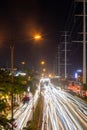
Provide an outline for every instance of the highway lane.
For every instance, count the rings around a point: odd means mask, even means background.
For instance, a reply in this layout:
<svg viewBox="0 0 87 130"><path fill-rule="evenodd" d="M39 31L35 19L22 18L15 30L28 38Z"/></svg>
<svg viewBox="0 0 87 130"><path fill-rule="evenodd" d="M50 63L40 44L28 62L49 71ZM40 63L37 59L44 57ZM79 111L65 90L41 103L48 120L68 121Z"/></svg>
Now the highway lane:
<svg viewBox="0 0 87 130"><path fill-rule="evenodd" d="M22 130L24 126L25 128L26 126L28 121L32 119L33 113L33 107L35 107L37 103L39 95L39 91L37 90L34 96L32 96L29 102L24 104L21 104L19 108L15 111L14 112L14 116L15 122L13 123L16 123L17 127L15 128L14 126L14 130Z"/></svg>
<svg viewBox="0 0 87 130"><path fill-rule="evenodd" d="M69 93L65 91L60 89L60 87L55 87L53 84L49 83L49 85L44 85L44 91L42 91L42 95L44 96L44 106L43 117L42 130L87 130L87 104L83 101L77 97L72 95Z"/></svg>

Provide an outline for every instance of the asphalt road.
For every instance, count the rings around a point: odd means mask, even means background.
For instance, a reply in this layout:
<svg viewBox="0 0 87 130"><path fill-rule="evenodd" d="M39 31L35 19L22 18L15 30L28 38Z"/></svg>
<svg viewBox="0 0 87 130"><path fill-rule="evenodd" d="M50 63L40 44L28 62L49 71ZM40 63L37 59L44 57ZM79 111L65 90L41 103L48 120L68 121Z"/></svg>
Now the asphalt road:
<svg viewBox="0 0 87 130"><path fill-rule="evenodd" d="M56 88L53 84L49 83L48 85L45 84L43 89L42 94L44 98L44 108L43 117L42 130L87 130L87 104L79 98L74 95L71 94L63 90L61 90L61 88L56 86Z"/></svg>
<svg viewBox="0 0 87 130"><path fill-rule="evenodd" d="M33 96L30 97L30 101L25 103L26 104L20 104L20 107L15 111L14 112L14 116L15 122L13 122L17 125L16 129L14 126L14 130L22 130L24 126L25 128L26 126L28 121L32 119L33 113L33 107L36 106L38 99L39 95L38 90L37 90L33 98Z"/></svg>

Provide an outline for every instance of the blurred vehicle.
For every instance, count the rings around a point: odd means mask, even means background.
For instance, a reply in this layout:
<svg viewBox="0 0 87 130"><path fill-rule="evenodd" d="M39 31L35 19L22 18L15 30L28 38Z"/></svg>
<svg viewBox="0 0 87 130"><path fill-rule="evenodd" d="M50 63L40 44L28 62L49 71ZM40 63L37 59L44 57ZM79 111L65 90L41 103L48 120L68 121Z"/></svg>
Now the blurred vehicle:
<svg viewBox="0 0 87 130"><path fill-rule="evenodd" d="M30 101L30 97L29 96L25 96L22 101L23 101L23 104L28 103Z"/></svg>

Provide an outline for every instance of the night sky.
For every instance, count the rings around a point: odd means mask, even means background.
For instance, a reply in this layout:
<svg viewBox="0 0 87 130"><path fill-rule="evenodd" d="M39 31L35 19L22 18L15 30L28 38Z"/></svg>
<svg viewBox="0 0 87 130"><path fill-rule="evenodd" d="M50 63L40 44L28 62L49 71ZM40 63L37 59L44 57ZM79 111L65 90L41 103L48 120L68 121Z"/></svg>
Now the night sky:
<svg viewBox="0 0 87 130"><path fill-rule="evenodd" d="M46 61L46 66L49 73L49 71L53 72L54 68L56 68L57 63L56 59L57 55L57 48L60 44L60 52L61 52L60 56L61 60L61 64L64 64L64 51L63 53L64 47L64 43L63 45L64 39L64 31L68 31L67 43L68 42L69 42L67 49L72 50L68 52L67 53L67 63L72 65L68 66L68 70L70 73L78 69L82 68L82 43L72 43L73 40L81 40L82 37L78 35L78 31L82 31L82 19L80 18L76 18L75 15L77 13L81 13L82 9L82 6L78 4L74 3L74 0L64 0L60 1L56 0L0 0L0 67L5 66L9 67L10 65L10 44L13 43L14 45L14 66L20 67L21 65L21 61L25 61L27 66L25 67L38 69L40 67L40 63L41 59ZM42 39L39 41L34 41L33 36L37 33L41 35L42 35ZM63 70L65 66L61 66L61 70Z"/></svg>

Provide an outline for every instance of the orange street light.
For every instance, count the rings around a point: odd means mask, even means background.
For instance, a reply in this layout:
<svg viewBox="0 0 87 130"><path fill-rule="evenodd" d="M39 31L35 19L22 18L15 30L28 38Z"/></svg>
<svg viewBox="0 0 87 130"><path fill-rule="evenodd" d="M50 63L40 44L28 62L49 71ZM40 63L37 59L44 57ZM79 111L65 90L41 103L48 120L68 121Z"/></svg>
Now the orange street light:
<svg viewBox="0 0 87 130"><path fill-rule="evenodd" d="M45 61L41 61L41 65L44 65L45 63Z"/></svg>
<svg viewBox="0 0 87 130"><path fill-rule="evenodd" d="M41 39L41 35L35 35L34 38L36 40L40 40Z"/></svg>
<svg viewBox="0 0 87 130"><path fill-rule="evenodd" d="M49 78L52 78L52 74L49 74Z"/></svg>
<svg viewBox="0 0 87 130"><path fill-rule="evenodd" d="M24 65L25 63L25 61L22 61L21 64Z"/></svg>
<svg viewBox="0 0 87 130"><path fill-rule="evenodd" d="M46 69L44 67L42 71L45 72L46 72Z"/></svg>

